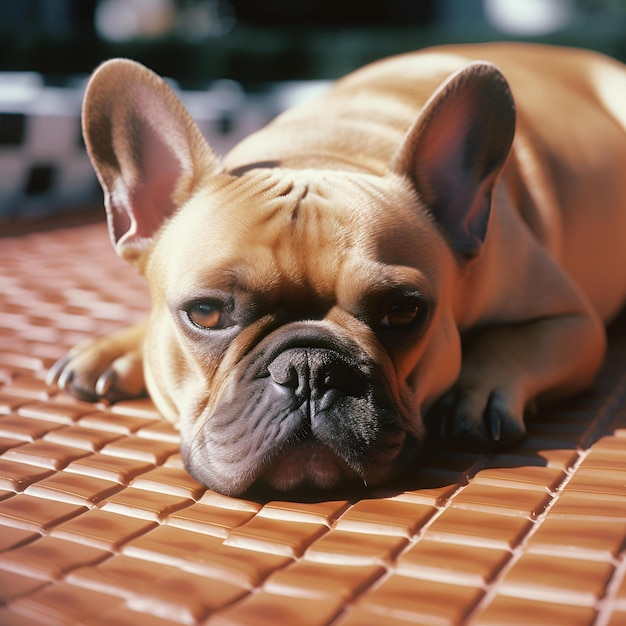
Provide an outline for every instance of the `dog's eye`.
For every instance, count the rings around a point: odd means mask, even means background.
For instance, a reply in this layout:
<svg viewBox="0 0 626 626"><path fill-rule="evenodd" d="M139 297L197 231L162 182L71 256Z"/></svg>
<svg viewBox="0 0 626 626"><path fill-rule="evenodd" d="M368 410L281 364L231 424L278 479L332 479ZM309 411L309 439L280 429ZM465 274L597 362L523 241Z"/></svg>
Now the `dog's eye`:
<svg viewBox="0 0 626 626"><path fill-rule="evenodd" d="M384 328L395 329L399 329L406 328L418 319L422 312L422 305L420 301L414 298L409 298L392 304L385 315L380 322L380 326Z"/></svg>
<svg viewBox="0 0 626 626"><path fill-rule="evenodd" d="M191 322L196 326L202 329L209 330L219 330L232 325L232 321L221 309L218 305L208 302L199 302L194 304L187 310L187 314Z"/></svg>

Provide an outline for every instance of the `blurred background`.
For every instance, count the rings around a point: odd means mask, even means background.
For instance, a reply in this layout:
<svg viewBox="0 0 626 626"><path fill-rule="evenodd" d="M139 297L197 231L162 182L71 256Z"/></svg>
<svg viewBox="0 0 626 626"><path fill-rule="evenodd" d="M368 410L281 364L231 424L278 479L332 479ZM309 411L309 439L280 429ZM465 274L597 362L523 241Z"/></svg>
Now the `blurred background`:
<svg viewBox="0 0 626 626"><path fill-rule="evenodd" d="M626 62L626 0L348 0L0 0L0 235L9 233L15 220L32 220L47 216L101 210L101 196L81 142L79 121L81 100L87 76L104 59L117 56L134 58L169 78L216 151L221 154L242 137L267 122L281 110L323 89L328 82L374 59L435 44L500 40L523 40L592 48Z"/></svg>

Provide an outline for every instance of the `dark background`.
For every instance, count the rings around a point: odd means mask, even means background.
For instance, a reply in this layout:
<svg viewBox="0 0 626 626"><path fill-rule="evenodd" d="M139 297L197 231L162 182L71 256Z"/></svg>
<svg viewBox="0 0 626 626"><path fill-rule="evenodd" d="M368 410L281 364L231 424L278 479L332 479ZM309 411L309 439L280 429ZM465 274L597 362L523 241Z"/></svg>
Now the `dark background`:
<svg viewBox="0 0 626 626"><path fill-rule="evenodd" d="M519 39L594 48L626 61L626 0L359 0L121 0L0 0L0 70L34 70L43 73L49 82L68 74L87 74L106 57L127 56L143 62L160 73L177 79L184 85L220 78L230 78L246 83L294 79L334 78L374 59L439 43ZM523 12L522 18L511 17L507 28L494 17L494 5ZM557 12L559 19L549 18Z"/></svg>

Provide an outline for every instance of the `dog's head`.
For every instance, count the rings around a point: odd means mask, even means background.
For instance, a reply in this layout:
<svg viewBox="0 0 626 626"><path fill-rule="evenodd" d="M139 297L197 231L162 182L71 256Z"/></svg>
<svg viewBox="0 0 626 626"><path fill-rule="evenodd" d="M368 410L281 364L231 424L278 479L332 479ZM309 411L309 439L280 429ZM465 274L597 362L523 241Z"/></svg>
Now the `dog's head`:
<svg viewBox="0 0 626 626"><path fill-rule="evenodd" d="M183 453L189 472L208 486L225 493L238 494L260 480L282 490L306 484L324 488L355 480L375 485L389 478L412 453L423 431L421 411L456 379L462 358L456 320L456 285L470 258L478 254L486 234L491 193L510 146L514 125L513 105L506 83L495 67L476 63L449 79L426 104L383 176L321 168L252 167L233 174L221 165L176 97L154 73L130 61L111 61L97 70L87 92L83 117L86 143L104 190L111 236L119 254L141 269L149 281L153 303L145 349L146 382L157 407L180 427Z"/></svg>

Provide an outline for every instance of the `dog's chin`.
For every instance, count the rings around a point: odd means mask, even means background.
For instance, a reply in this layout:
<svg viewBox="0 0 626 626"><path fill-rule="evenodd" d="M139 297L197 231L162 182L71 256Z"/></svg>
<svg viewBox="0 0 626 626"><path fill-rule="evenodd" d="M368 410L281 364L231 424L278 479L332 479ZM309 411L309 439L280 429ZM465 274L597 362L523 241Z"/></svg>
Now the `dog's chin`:
<svg viewBox="0 0 626 626"><path fill-rule="evenodd" d="M183 445L181 449L187 470L197 480L213 490L234 497L247 495L254 497L267 493L284 494L308 494L339 493L345 490L356 491L382 486L397 479L415 464L420 446L419 440L406 433L386 448L384 447L369 455L362 456L335 451L314 437L287 444L279 453L260 453L252 463L215 464L217 454L210 454L205 447L200 454ZM238 456L232 449L228 460Z"/></svg>
<svg viewBox="0 0 626 626"><path fill-rule="evenodd" d="M261 480L275 490L288 491L301 488L330 489L346 482L352 482L359 479L357 473L350 468L327 447L321 443L314 441L310 441L294 445L276 459L264 473Z"/></svg>

